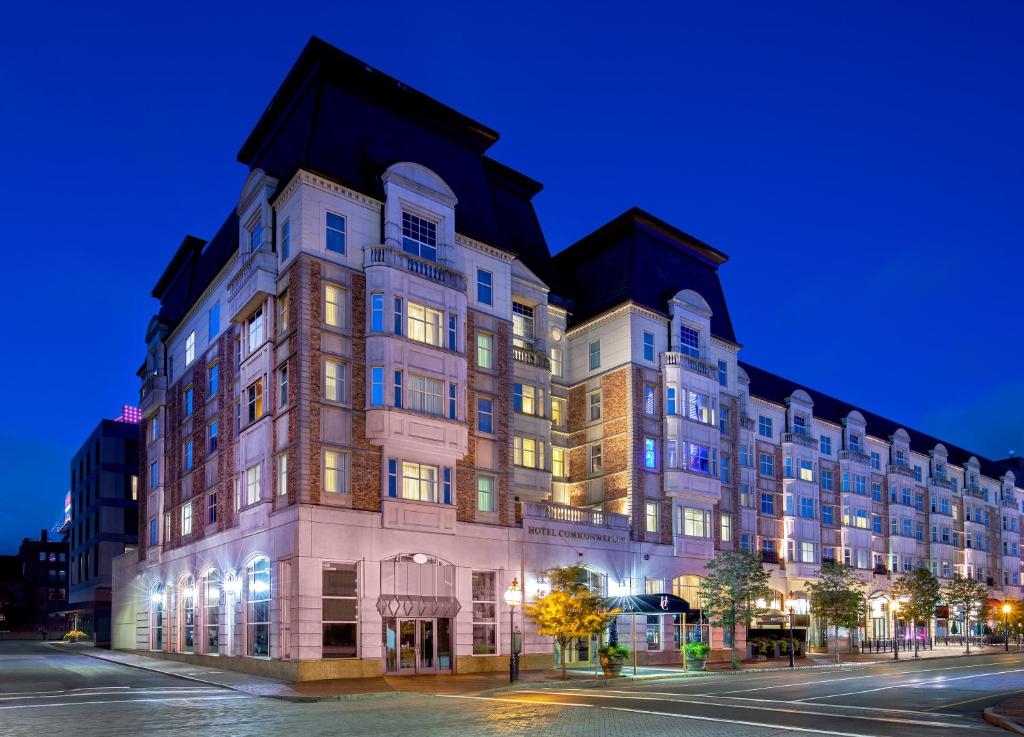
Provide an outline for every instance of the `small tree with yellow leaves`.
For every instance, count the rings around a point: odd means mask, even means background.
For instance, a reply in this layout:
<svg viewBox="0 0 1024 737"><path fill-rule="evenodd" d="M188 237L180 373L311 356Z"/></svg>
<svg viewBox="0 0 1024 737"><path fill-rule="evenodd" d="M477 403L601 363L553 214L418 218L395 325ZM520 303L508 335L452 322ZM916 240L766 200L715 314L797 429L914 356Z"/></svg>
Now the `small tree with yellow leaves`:
<svg viewBox="0 0 1024 737"><path fill-rule="evenodd" d="M567 678L566 665L566 651L574 639L591 636L602 631L609 617L616 612L605 609L600 598L594 594L585 582L585 571L582 564L551 569L545 573L551 582L551 592L524 607L525 612L537 625L539 635L552 637L559 646L563 681Z"/></svg>

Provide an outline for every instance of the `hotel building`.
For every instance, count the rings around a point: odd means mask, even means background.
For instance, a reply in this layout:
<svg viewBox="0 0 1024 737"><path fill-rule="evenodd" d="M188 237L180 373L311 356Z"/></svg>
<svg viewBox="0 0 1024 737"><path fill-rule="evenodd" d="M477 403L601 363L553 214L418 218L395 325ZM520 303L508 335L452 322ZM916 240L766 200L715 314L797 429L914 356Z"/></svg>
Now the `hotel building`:
<svg viewBox="0 0 1024 737"><path fill-rule="evenodd" d="M515 580L528 601L547 591L546 569L581 562L599 594L674 593L692 603L690 616L647 617L638 630L641 662L677 662L679 641L701 623L695 591L704 563L722 549L759 551L778 596L765 604L774 611L830 558L858 567L878 613L893 573L924 564L946 579L958 572L986 580L996 598L1020 595L1019 508L1014 470L743 363L718 274L726 254L636 208L551 257L531 202L541 185L487 156L497 133L314 38L303 52L237 155L250 173L221 228L209 241L186 236L152 291L161 307L148 326L143 364L139 550L114 565L114 647L157 651L295 679L507 669L512 627L523 631L524 667L549 667L553 645L502 598ZM594 658L594 643L581 641L566 654L571 662ZM864 624L869 635L889 631L881 615Z"/></svg>

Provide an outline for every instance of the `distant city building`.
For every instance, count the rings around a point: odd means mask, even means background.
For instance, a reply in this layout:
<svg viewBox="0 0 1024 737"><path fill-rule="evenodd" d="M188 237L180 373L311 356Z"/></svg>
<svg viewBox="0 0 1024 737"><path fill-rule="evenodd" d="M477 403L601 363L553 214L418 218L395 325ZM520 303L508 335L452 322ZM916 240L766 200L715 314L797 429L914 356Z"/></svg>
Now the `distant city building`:
<svg viewBox="0 0 1024 737"><path fill-rule="evenodd" d="M64 528L70 545L71 575L69 610L77 619L79 628L95 638L97 644L109 644L112 560L138 544L139 439L138 410L126 405L116 420L103 419L85 441L72 460L70 468L69 519Z"/></svg>
<svg viewBox="0 0 1024 737"><path fill-rule="evenodd" d="M115 564L115 647L221 656L222 665L308 678L498 670L508 667L511 614L502 594L516 581L528 602L550 589L545 572L555 565L585 564L585 583L600 595L675 594L690 602L690 614L651 614L637 622L640 663L678 662L683 640L706 636L697 593L705 562L722 550L757 552L772 581L757 628L780 628L792 606L802 635L821 640L802 588L827 560L855 566L865 583L870 612L854 638L909 634L907 622L888 616L891 578L924 565L946 583L955 573L984 580L995 599L1020 597L1020 464L992 461L742 362L719 274L727 255L640 209L630 210L551 258L531 201L542 185L485 155L497 133L316 39L307 46L238 154L250 174L223 225L209 242L186 236L152 291L161 307L148 326L141 380L142 438L139 555ZM524 632L524 667L549 667L558 655L518 608L513 623ZM598 641L580 639L566 653L569 662L593 662ZM949 632L950 612L939 609L928 631ZM716 650L730 644L716 628L709 637ZM631 624L623 619L618 637L629 643Z"/></svg>
<svg viewBox="0 0 1024 737"><path fill-rule="evenodd" d="M68 603L68 564L69 554L67 542L52 538L47 530L42 530L38 539L24 538L18 552L23 589L18 626L13 629L27 631L46 630L49 636L62 636L67 629L63 615Z"/></svg>

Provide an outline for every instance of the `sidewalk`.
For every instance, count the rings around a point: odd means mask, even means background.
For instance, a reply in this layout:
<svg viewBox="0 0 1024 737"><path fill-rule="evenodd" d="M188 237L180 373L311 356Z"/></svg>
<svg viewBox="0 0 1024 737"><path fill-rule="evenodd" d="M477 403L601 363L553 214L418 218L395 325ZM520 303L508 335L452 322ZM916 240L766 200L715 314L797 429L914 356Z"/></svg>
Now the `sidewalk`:
<svg viewBox="0 0 1024 737"><path fill-rule="evenodd" d="M984 717L988 722L1014 733L1024 735L1024 696L1016 696L984 710Z"/></svg>
<svg viewBox="0 0 1024 737"><path fill-rule="evenodd" d="M52 647L70 650L85 656L259 696L298 702L396 697L418 694L447 694L470 695L522 688L556 688L564 684L599 688L624 683L672 678L741 677L748 672L790 671L787 658L742 662L740 670L733 670L729 661L709 663L706 672L685 672L682 667L662 666L639 666L636 677L632 675L632 667L628 665L618 679L605 678L591 669L569 669L567 681L563 681L559 670L523 671L517 684L509 684L507 673L392 676L373 678L328 680L294 683L125 652L99 649L84 643L73 644L51 643ZM868 667L892 662L892 653L855 655L841 653L841 663L837 666L833 655L817 654L797 659L797 668L802 670ZM964 654L958 646L919 652L920 659L960 657ZM1002 648L988 647L977 651L972 648L971 655L1002 653ZM913 653L900 651L900 660L913 659ZM1024 696L1019 701L1024 719Z"/></svg>

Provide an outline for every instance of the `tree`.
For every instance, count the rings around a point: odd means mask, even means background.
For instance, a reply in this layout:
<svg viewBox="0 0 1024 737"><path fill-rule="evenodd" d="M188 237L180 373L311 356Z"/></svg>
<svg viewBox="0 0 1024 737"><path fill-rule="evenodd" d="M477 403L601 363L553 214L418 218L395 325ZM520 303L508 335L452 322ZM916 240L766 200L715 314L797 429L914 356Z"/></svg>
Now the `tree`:
<svg viewBox="0 0 1024 737"><path fill-rule="evenodd" d="M856 628L860 623L864 607L862 589L863 585L856 570L849 566L837 563L827 563L819 570L817 579L806 583L805 588L808 594L810 610L820 621L826 634L830 625L834 629L836 662L840 662L839 637L840 628Z"/></svg>
<svg viewBox="0 0 1024 737"><path fill-rule="evenodd" d="M972 610L978 610L979 617L983 617L985 605L988 594L987 587L981 582L973 578L964 578L958 575L942 590L942 599L951 609L960 611L961 628L965 637L966 651L969 655L970 649L970 640L968 628L968 619Z"/></svg>
<svg viewBox="0 0 1024 737"><path fill-rule="evenodd" d="M893 596L900 599L900 609L904 614L914 625L914 658L918 657L919 642L916 633L917 626L921 621L928 622L934 615L936 607L941 599L940 585L936 577L926 568L919 567L909 574L904 574L893 583L892 590Z"/></svg>
<svg viewBox="0 0 1024 737"><path fill-rule="evenodd" d="M539 634L552 637L559 645L562 680L566 679L566 650L574 639L581 637L589 637L603 630L608 618L618 612L604 610L601 599L595 595L585 583L584 568L581 564L550 569L546 574L551 583L551 591L547 595L524 607L524 612L536 622Z"/></svg>
<svg viewBox="0 0 1024 737"><path fill-rule="evenodd" d="M719 553L705 564L706 575L701 579L699 590L702 609L711 625L729 629L732 636L732 668L739 668L736 635L736 624L741 621L749 625L751 618L761 613L755 602L757 598L768 595L770 591L768 584L769 578L758 558L746 551L725 551Z"/></svg>

